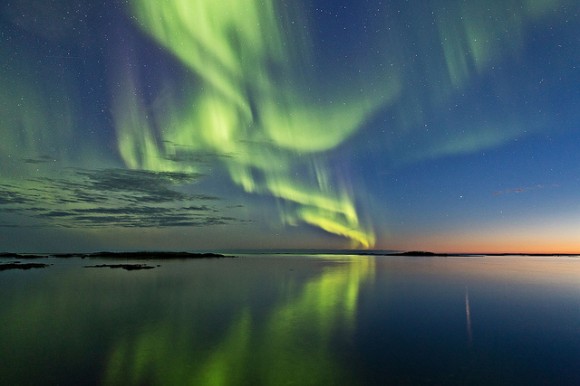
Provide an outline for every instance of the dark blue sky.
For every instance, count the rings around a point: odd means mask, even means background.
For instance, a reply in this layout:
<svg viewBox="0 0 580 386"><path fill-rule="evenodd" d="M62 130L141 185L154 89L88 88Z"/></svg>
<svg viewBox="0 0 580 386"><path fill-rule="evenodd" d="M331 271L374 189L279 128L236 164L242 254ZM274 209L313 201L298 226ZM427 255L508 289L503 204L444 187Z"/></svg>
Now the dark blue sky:
<svg viewBox="0 0 580 386"><path fill-rule="evenodd" d="M0 117L3 138L0 144L0 250L36 251L114 249L333 248L420 249L446 251L580 252L580 209L580 24L578 3L572 0L446 1L279 1L275 0L59 1L21 0L4 2L0 7Z"/></svg>

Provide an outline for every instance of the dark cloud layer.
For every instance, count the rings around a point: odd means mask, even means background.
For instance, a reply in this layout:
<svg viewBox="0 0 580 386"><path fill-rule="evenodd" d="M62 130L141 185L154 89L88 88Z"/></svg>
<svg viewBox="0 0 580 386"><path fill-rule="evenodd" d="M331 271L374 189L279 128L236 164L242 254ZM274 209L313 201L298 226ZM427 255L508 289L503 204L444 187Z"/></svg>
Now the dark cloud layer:
<svg viewBox="0 0 580 386"><path fill-rule="evenodd" d="M18 185L0 184L0 212L15 214L36 220L37 225L98 228L107 227L140 228L163 227L193 227L232 223L238 220L230 216L224 216L211 203L215 203L220 198L206 194L186 192L183 187L194 183L204 176L197 173L155 172L139 170L111 169L97 170L74 169L61 178L35 178ZM4 222L1 226L18 226L19 224Z"/></svg>

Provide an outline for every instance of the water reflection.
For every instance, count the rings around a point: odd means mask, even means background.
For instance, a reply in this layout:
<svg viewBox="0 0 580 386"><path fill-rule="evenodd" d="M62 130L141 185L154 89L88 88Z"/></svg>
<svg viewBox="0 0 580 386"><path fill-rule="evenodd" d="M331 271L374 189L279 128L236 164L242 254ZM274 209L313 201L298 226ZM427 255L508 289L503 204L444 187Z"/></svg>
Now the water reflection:
<svg viewBox="0 0 580 386"><path fill-rule="evenodd" d="M471 319L471 313L469 299L469 294L467 286L465 289L465 303L466 323L469 347L470 345L471 347L473 340L472 326Z"/></svg>
<svg viewBox="0 0 580 386"><path fill-rule="evenodd" d="M213 340L210 335L202 335L197 327L199 320L194 314L185 324L181 323L176 329L175 320L167 318L142 328L135 335L125 336L115 344L108 357L104 378L106 385L152 385L185 384L200 385L282 384L315 385L343 383L349 375L341 365L333 349L333 337L351 334L355 323L357 300L361 285L373 275L374 259L357 257L344 259L339 263L332 261L324 266L320 274L303 282L280 282L279 294L280 298L263 316L247 303L224 327L225 332Z"/></svg>
<svg viewBox="0 0 580 386"><path fill-rule="evenodd" d="M577 368L580 358L580 259L556 259L478 258L470 259L295 256L273 257L252 256L238 259L159 262L161 267L140 271L83 268L85 260L54 260L48 269L0 272L0 383L8 385L276 385L329 385L440 384L485 385L580 384Z"/></svg>

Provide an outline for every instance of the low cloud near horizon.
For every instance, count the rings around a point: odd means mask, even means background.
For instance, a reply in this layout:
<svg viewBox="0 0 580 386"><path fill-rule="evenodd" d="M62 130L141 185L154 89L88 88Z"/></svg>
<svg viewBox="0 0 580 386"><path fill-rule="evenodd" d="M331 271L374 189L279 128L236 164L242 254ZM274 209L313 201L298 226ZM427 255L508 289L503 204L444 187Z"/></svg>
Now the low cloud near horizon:
<svg viewBox="0 0 580 386"><path fill-rule="evenodd" d="M138 228L165 227L195 227L239 222L237 218L222 215L215 205L221 198L201 193L190 193L182 188L198 181L204 175L197 173L155 172L139 170L113 169L92 170L80 169L70 169L68 175L57 178L47 177L26 179L23 184L0 183L0 212L15 215L10 217L11 221L0 222L0 227L43 226L102 228L107 227ZM27 220L21 222L15 219Z"/></svg>

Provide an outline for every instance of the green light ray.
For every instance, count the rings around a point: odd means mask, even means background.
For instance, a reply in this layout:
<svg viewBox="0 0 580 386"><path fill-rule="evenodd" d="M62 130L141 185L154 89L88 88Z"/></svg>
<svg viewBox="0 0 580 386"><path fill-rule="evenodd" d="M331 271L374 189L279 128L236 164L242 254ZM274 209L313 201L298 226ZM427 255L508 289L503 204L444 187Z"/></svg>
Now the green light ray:
<svg viewBox="0 0 580 386"><path fill-rule="evenodd" d="M0 84L0 130L2 137L0 144L0 176L24 176L30 168L23 168L20 161L24 159L39 159L45 157L61 161L69 160L72 156L69 144L73 141L76 121L74 96L74 91L70 86L68 77L60 79L45 77L29 65L34 60L25 53L13 59L13 46L1 44L0 49Z"/></svg>
<svg viewBox="0 0 580 386"><path fill-rule="evenodd" d="M527 63L532 36L567 19L566 14L575 4L569 0L541 0L475 1L449 0L402 6L404 17L383 18L381 26L388 25L394 32L385 35L385 41L378 45L385 54L384 59L400 69L405 80L398 100L395 122L384 129L389 135L375 148L383 155L386 149L395 165L452 155L473 153L483 149L497 148L516 138L552 129L550 122L529 118L535 112L526 110L530 106L518 106L523 87L530 87L511 75L504 75L517 66L541 66L541 64ZM394 41L393 36L406 36L400 41ZM407 28L411 25L419 28ZM489 111L483 111L489 105Z"/></svg>
<svg viewBox="0 0 580 386"><path fill-rule="evenodd" d="M165 161L173 151L170 144L175 144L192 152L207 151L229 156L221 159L232 180L247 192L270 195L292 204L283 206L282 218L287 224L306 223L352 240L354 246L372 247L375 235L368 225L362 225L355 209L354 198L350 191L319 185L321 175L325 181L333 179L324 162L324 152L335 149L355 133L374 112L399 92L395 81L385 84L387 91L381 89L381 96L353 94L356 84L343 84L341 90L333 96L322 90L307 90L308 74L308 54L295 55L296 47L304 47L306 39L298 29L282 32L279 18L285 18L277 2L252 0L215 2L202 0L193 2L176 0L160 2L133 0L131 7L140 27L168 50L202 82L205 91L192 91L185 98L176 96L152 113L154 123L143 121L148 112L132 96L128 97L117 120L120 153L128 167L158 170L175 170L189 166ZM315 178L297 176L296 170L310 164ZM191 81L191 90L198 90Z"/></svg>

